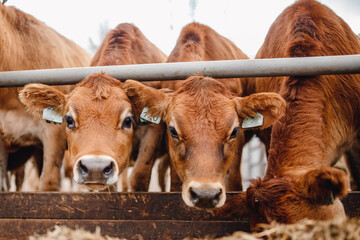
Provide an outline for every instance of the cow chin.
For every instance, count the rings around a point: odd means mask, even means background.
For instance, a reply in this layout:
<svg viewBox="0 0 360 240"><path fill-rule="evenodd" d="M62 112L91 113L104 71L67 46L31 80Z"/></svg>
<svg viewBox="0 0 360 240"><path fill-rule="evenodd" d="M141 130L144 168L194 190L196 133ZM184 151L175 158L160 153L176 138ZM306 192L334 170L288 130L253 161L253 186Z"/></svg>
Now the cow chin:
<svg viewBox="0 0 360 240"><path fill-rule="evenodd" d="M113 185L103 184L99 184L93 183L95 184L91 183L87 183L85 184L84 184L87 189L91 191L101 191L106 189L112 186Z"/></svg>
<svg viewBox="0 0 360 240"><path fill-rule="evenodd" d="M182 197L185 203L190 207L194 207L200 209L211 209L218 208L224 205L226 198L225 188L223 184L219 182L213 182L207 183L195 181L191 181L187 184L184 182L182 190Z"/></svg>

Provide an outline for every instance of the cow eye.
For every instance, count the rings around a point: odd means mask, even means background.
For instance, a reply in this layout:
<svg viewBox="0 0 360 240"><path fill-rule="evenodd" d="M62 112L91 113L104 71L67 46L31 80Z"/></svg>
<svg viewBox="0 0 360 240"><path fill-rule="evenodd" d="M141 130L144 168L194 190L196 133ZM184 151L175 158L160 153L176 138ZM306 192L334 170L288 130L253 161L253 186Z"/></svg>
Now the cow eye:
<svg viewBox="0 0 360 240"><path fill-rule="evenodd" d="M168 127L171 137L172 137L179 140L179 136L175 128L171 126L169 126L169 129Z"/></svg>
<svg viewBox="0 0 360 240"><path fill-rule="evenodd" d="M129 116L125 118L122 124L122 128L131 128L133 122L133 118Z"/></svg>
<svg viewBox="0 0 360 240"><path fill-rule="evenodd" d="M229 138L229 140L236 138L237 134L239 130L239 127L235 127L232 132Z"/></svg>
<svg viewBox="0 0 360 240"><path fill-rule="evenodd" d="M68 115L67 115L63 118L65 118L66 124L69 129L73 130L75 127L75 122L72 116Z"/></svg>

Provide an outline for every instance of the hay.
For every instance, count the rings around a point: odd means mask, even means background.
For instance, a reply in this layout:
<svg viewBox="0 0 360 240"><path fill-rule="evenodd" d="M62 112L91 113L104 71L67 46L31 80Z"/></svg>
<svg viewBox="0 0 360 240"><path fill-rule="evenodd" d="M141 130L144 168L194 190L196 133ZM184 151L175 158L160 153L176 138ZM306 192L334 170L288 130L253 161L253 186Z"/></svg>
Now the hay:
<svg viewBox="0 0 360 240"><path fill-rule="evenodd" d="M317 240L360 240L360 219L347 219L343 219L328 221L321 221L305 220L296 224L281 224L274 222L270 224L262 224L258 226L261 227L262 231L257 233L236 232L229 236L216 239L219 240L260 240L264 239L273 240L310 240L308 239ZM63 226L55 226L54 231L49 231L43 235L35 235L30 237L29 240L123 240L125 239L114 238L107 236L102 236L99 227L97 227L94 233L80 229L73 230ZM208 240L215 239L210 237L202 238L201 239ZM186 238L187 240L196 239L201 240L198 238ZM140 235L137 239L143 239Z"/></svg>
<svg viewBox="0 0 360 240"><path fill-rule="evenodd" d="M101 234L100 227L97 227L94 233L92 233L83 229L78 229L74 230L69 228L65 226L60 226L56 225L55 224L53 232L49 230L46 234L42 235L35 234L34 236L30 236L28 240L125 240L123 239L115 238L107 236L102 236Z"/></svg>
<svg viewBox="0 0 360 240"><path fill-rule="evenodd" d="M218 238L216 240L260 240L264 239L271 240L338 240L360 240L360 219L338 219L340 220L324 221L305 220L296 224L281 224L274 222L270 224L262 224L258 226L263 230L257 233L235 232L230 236ZM203 240L215 239L207 236L207 238L203 238Z"/></svg>

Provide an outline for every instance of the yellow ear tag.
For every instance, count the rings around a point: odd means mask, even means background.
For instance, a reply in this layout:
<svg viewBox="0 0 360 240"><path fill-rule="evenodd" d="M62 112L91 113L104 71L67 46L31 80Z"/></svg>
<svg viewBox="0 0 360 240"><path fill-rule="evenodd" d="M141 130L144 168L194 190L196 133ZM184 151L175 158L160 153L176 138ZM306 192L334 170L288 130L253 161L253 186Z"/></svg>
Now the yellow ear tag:
<svg viewBox="0 0 360 240"><path fill-rule="evenodd" d="M242 124L242 128L246 129L247 128L251 128L258 127L263 125L263 115L257 112L257 115L259 116L251 117L247 117L243 119Z"/></svg>

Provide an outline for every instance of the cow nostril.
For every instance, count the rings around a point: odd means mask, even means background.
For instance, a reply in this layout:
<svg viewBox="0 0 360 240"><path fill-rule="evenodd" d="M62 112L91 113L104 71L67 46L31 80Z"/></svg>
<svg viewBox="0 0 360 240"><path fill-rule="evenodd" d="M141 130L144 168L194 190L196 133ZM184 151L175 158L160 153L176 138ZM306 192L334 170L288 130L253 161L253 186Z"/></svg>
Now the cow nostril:
<svg viewBox="0 0 360 240"><path fill-rule="evenodd" d="M108 166L104 168L103 173L103 174L107 176L111 174L113 172L114 166L113 162L111 162Z"/></svg>
<svg viewBox="0 0 360 240"><path fill-rule="evenodd" d="M195 205L199 200L198 194L196 193L196 189L195 191L192 187L190 187L189 192L190 192L191 200Z"/></svg>
<svg viewBox="0 0 360 240"><path fill-rule="evenodd" d="M215 195L213 199L213 202L215 206L219 201L222 193L222 189L218 190L218 191Z"/></svg>
<svg viewBox="0 0 360 240"><path fill-rule="evenodd" d="M88 173L88 168L84 165L83 164L81 160L79 163L79 168L81 175L87 175Z"/></svg>

